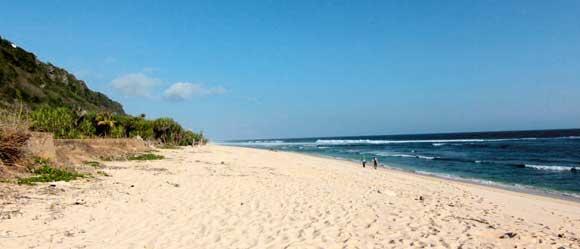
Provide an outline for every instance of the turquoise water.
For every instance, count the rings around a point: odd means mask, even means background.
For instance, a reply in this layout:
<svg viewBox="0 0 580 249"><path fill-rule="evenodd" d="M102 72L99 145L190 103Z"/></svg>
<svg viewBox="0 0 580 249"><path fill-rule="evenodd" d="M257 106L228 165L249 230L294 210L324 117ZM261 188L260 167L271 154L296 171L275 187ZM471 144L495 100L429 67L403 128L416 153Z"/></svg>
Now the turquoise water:
<svg viewBox="0 0 580 249"><path fill-rule="evenodd" d="M580 171L580 128L571 130L558 130L498 132L403 135L347 137L329 137L286 139L270 139L230 141L223 144L231 145L272 149L320 155L356 161L365 160L369 161L376 156L381 164L418 173L471 181L486 184L522 188L528 188L577 197L580 197L580 172L573 171L577 166Z"/></svg>

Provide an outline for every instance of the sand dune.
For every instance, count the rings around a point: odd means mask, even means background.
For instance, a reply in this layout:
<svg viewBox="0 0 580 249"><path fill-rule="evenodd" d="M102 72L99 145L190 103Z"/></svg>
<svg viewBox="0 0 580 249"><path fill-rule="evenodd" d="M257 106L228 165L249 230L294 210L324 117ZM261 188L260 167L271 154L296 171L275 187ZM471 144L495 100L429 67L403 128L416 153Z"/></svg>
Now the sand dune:
<svg viewBox="0 0 580 249"><path fill-rule="evenodd" d="M353 163L290 153L211 145L197 149L165 150L161 152L169 159L146 162L106 162L109 177L68 183L57 183L55 188L47 184L34 187L2 186L17 191L2 201L0 227L0 248L430 248L580 248L580 204L573 202L421 176L397 171L364 169Z"/></svg>

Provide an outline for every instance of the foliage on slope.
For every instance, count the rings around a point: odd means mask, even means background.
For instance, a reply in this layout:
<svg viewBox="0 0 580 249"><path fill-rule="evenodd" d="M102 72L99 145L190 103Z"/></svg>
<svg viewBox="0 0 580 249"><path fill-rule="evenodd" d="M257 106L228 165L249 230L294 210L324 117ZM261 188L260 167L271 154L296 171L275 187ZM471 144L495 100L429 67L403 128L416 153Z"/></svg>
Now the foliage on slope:
<svg viewBox="0 0 580 249"><path fill-rule="evenodd" d="M76 109L90 111L104 111L121 114L125 114L121 104L110 99L104 94L90 90L82 80L78 80L75 76L69 73L65 70L57 67L49 63L44 63L38 60L34 54L27 51L0 37L0 108L9 109L21 103L28 109L33 109L41 105L47 105L55 107L66 106L72 109Z"/></svg>

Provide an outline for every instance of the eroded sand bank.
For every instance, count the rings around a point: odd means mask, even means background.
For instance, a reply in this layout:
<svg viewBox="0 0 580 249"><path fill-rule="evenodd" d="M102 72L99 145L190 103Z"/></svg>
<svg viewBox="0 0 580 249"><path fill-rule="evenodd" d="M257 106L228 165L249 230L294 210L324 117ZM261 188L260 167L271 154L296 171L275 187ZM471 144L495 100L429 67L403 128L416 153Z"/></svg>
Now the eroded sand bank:
<svg viewBox="0 0 580 249"><path fill-rule="evenodd" d="M423 247L454 248L580 248L580 204L573 202L387 170L364 169L353 163L290 153L210 145L199 149L163 150L166 160L141 162L109 162L104 170L112 176L90 180L56 184L55 188L46 184L30 187L3 186L5 193L9 187L12 194L2 200L0 226L0 248L419 248Z"/></svg>

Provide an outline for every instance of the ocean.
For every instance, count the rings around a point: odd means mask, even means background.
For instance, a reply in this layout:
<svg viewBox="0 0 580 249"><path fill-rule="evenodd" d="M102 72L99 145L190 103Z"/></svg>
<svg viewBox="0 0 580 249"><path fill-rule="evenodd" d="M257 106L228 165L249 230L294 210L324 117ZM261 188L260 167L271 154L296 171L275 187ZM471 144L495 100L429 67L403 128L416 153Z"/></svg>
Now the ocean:
<svg viewBox="0 0 580 249"><path fill-rule="evenodd" d="M576 198L580 198L580 129L561 130L514 131L496 132L458 133L405 135L389 135L346 137L331 137L243 140L223 142L222 144L229 145L297 152L360 162L364 158L370 166L372 158L377 157L383 167L390 167L422 174L503 187L544 192ZM573 171L576 166L579 172Z"/></svg>

